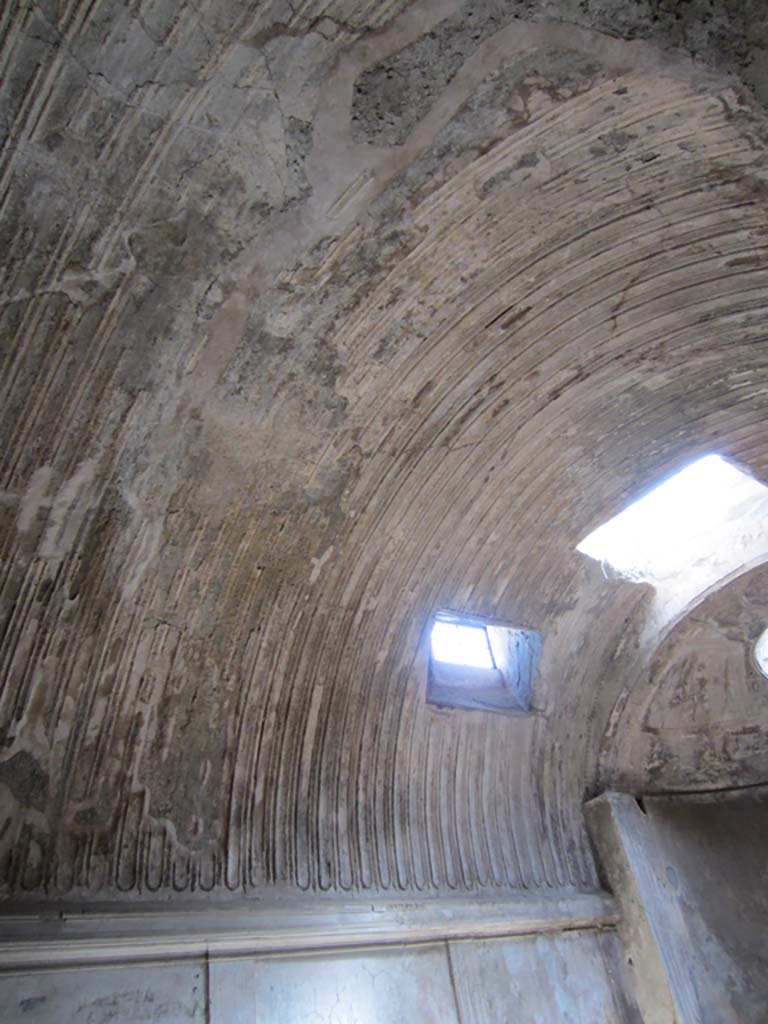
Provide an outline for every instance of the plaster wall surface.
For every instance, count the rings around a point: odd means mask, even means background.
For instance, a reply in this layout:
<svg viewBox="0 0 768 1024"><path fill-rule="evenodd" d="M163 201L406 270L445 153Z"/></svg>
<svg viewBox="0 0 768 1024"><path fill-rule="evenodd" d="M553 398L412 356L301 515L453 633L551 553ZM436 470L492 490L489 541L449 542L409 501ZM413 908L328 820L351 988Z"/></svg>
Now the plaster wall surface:
<svg viewBox="0 0 768 1024"><path fill-rule="evenodd" d="M9 1024L106 1024L111 1021L117 1024L208 1024L206 1013L206 969L204 961L174 965L100 968L63 971L37 971L18 975L0 974L0 1017Z"/></svg>
<svg viewBox="0 0 768 1024"><path fill-rule="evenodd" d="M65 1020L77 1024L106 1024L111 1021L174 1024L293 1024L313 1020L336 1024L496 1024L513 1019L517 1024L638 1024L631 1001L620 988L620 960L615 933L578 930L557 935L456 941L288 956L209 960L176 964L87 968L0 975L0 1010L4 1024L57 1024Z"/></svg>

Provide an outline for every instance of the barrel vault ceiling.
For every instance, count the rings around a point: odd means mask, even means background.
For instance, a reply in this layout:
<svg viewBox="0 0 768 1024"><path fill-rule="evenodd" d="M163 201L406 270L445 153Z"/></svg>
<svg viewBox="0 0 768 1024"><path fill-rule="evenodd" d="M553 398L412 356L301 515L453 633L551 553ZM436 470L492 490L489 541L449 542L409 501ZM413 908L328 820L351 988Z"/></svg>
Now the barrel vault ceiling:
<svg viewBox="0 0 768 1024"><path fill-rule="evenodd" d="M703 451L717 450L768 482L768 120L768 22L762 0L621 3L616 0L340 0L336 2L8 0L1 15L0 338L0 886L5 897L190 897L195 893L593 889L599 882L582 821L582 800L608 781L663 790L766 780L768 709L747 654L767 605L760 570L716 595L657 643L642 632L651 588L609 578L574 546L653 479ZM530 717L440 710L425 705L428 622L443 607L542 631L544 648Z"/></svg>

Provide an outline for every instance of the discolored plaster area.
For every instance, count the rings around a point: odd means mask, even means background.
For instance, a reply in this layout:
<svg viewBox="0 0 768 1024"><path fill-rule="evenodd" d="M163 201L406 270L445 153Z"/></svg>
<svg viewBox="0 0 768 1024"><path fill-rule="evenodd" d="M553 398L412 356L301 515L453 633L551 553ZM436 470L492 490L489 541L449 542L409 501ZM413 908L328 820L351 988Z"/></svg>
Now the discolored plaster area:
<svg viewBox="0 0 768 1024"><path fill-rule="evenodd" d="M484 27L467 47L456 41L467 12L455 3L302 6L204 4L135 10L108 3L62 9L18 2L9 12L4 81L2 351L0 879L7 897L154 897L289 890L438 892L597 887L580 805L597 780L600 743L628 683L652 655L640 640L651 596L646 588L611 579L574 551L576 543L654 477L714 445L764 478L768 469L764 398L768 214L765 112L734 74L754 65L765 22L720 8L671 37L664 22L610 22L608 6L580 13L563 4L475 5ZM437 608L455 608L544 632L544 648L531 717L436 711L425 706L428 621ZM695 25L710 48L692 60ZM689 769L667 752L665 762L680 780ZM391 65L402 91L379 81ZM433 40L452 39L450 62Z"/></svg>

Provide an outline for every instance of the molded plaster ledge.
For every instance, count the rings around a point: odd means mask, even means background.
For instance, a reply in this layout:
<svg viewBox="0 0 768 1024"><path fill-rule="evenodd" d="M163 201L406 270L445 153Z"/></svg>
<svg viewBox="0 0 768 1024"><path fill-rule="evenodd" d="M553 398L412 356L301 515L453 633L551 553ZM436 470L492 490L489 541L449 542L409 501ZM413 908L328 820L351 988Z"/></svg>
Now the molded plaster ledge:
<svg viewBox="0 0 768 1024"><path fill-rule="evenodd" d="M524 894L500 897L351 900L329 898L268 900L254 907L253 902L169 910L163 905L83 907L81 911L48 909L4 914L0 951L0 971L62 965L169 960L205 955L209 957L434 941L438 939L481 938L560 932L588 928L613 928L618 920L614 900L608 893L563 890L545 894Z"/></svg>

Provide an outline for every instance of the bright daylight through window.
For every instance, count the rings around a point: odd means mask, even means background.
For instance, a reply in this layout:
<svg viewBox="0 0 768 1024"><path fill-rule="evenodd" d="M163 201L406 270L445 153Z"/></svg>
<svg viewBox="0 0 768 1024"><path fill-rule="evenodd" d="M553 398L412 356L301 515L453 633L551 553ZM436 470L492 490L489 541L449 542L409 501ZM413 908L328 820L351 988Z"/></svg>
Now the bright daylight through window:
<svg viewBox="0 0 768 1024"><path fill-rule="evenodd" d="M764 676L768 677L768 628L762 632L755 645L754 650L754 655L755 661L759 670Z"/></svg>
<svg viewBox="0 0 768 1024"><path fill-rule="evenodd" d="M432 655L435 660L449 664L478 668L493 669L494 663L485 627L450 622L437 618L434 623L431 634Z"/></svg>
<svg viewBox="0 0 768 1024"><path fill-rule="evenodd" d="M716 578L732 569L729 559L738 567L741 550L747 551L758 533L764 534L765 510L768 488L718 455L709 454L691 463L661 483L578 543L577 550L609 566L628 578L658 582L697 573L703 586L708 583L707 574Z"/></svg>

